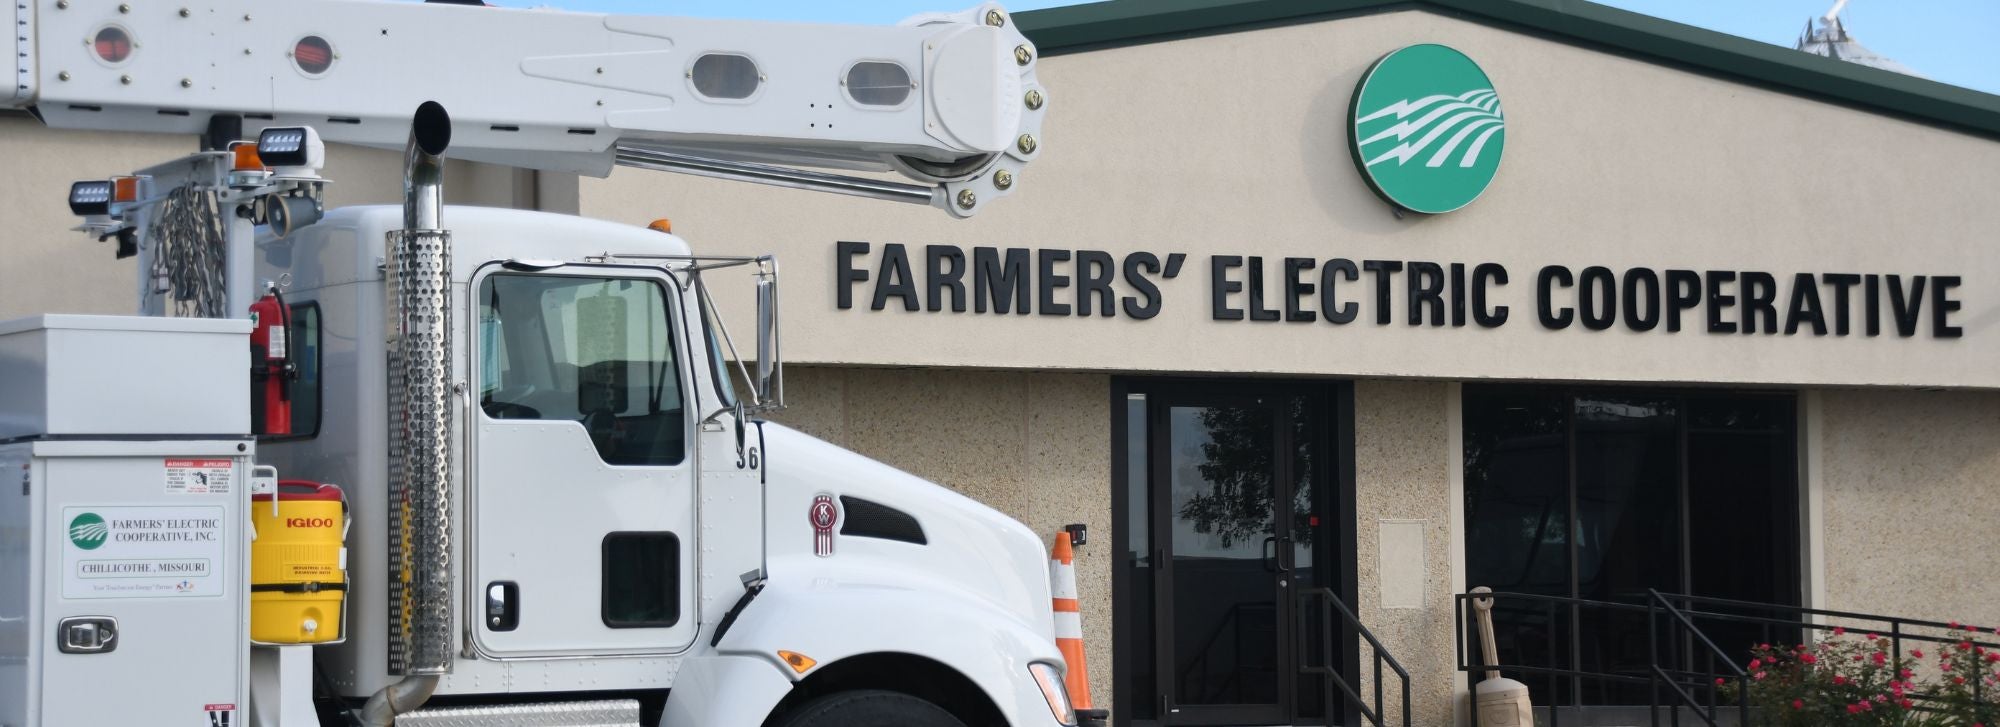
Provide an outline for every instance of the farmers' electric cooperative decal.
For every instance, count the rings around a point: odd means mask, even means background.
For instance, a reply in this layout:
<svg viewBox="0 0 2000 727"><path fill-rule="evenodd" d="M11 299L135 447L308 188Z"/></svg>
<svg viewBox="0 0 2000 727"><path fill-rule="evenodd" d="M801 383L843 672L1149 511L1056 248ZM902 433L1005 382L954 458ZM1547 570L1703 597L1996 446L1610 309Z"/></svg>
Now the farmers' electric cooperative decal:
<svg viewBox="0 0 2000 727"><path fill-rule="evenodd" d="M62 518L67 534L63 555L63 597L72 599L222 596L223 592L226 535L223 507L183 507L77 506L63 508Z"/></svg>
<svg viewBox="0 0 2000 727"><path fill-rule="evenodd" d="M1094 250L959 247L841 242L836 244L835 287L838 307L1004 315L1155 318L1167 304L1170 292L1191 276L1204 287L1212 320L1306 324L1498 328L1522 317L1550 330L1571 329L1835 336L1961 337L1959 275L1834 273L1546 266L1520 272L1492 262L1479 263L1219 255L1192 261L1182 253L1133 252L1120 256Z"/></svg>
<svg viewBox="0 0 2000 727"><path fill-rule="evenodd" d="M1435 44L1420 44L1399 49L1378 60L1363 75L1350 106L1351 124L1348 135L1356 167L1370 187L1391 204L1415 212L1440 215L1471 204L1492 182L1500 165L1505 139L1505 118L1492 82L1477 64L1458 50Z"/></svg>

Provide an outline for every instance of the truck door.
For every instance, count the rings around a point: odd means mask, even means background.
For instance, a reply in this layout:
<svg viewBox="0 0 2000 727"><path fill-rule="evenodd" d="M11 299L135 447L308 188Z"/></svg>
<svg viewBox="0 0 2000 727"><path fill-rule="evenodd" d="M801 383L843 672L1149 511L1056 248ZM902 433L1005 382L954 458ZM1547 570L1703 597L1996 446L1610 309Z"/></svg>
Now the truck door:
<svg viewBox="0 0 2000 727"><path fill-rule="evenodd" d="M491 265L474 278L470 344L477 395L468 506L474 592L468 602L478 652L488 658L678 652L692 642L698 620L694 605L695 504L687 366L692 357L675 306L677 283L659 269L584 265L525 274Z"/></svg>

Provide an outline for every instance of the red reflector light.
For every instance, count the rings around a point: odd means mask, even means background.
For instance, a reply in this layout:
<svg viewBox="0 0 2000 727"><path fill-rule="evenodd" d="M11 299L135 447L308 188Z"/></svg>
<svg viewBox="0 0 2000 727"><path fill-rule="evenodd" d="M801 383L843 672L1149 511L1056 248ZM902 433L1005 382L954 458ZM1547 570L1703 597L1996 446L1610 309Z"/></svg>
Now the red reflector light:
<svg viewBox="0 0 2000 727"><path fill-rule="evenodd" d="M328 42L320 36L306 36L297 42L293 50L293 60L300 70L311 75L319 75L329 70L333 60L333 52Z"/></svg>
<svg viewBox="0 0 2000 727"><path fill-rule="evenodd" d="M102 60L108 63L120 63L129 58L132 48L130 36L123 30L114 26L108 26L98 31L93 40L93 52Z"/></svg>

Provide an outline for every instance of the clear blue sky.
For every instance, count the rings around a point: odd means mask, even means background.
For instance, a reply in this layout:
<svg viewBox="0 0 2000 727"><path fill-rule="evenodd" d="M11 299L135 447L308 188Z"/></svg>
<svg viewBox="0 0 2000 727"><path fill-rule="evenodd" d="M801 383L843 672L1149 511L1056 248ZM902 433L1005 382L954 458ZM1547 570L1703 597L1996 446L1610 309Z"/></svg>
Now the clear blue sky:
<svg viewBox="0 0 2000 727"><path fill-rule="evenodd" d="M2000 95L2000 0L1851 0L1841 15L1851 35L1866 47L1936 80ZM922 12L970 8L976 0L811 0L488 0L511 6L542 5L582 11L885 24ZM1598 0L1604 4L1748 38L1790 47L1809 19L1830 9L1833 0ZM1077 0L1016 0L1006 4L1013 11L1077 4Z"/></svg>

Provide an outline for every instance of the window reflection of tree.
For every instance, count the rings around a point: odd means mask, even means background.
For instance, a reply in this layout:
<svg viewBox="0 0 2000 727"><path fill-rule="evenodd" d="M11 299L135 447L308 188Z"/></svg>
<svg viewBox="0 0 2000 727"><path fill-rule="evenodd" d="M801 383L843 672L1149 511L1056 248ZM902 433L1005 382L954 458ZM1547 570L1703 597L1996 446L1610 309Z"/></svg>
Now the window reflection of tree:
<svg viewBox="0 0 2000 727"><path fill-rule="evenodd" d="M1273 411L1264 407L1206 407L1197 416L1208 437L1201 447L1202 460L1197 468L1209 491L1192 495L1179 507L1178 517L1188 521L1197 533L1215 535L1223 548L1231 547L1238 541L1274 535L1274 483L1276 444L1273 429ZM1288 399L1294 482L1290 511L1292 537L1302 546L1311 546L1312 489L1311 442L1306 402L1302 396Z"/></svg>

